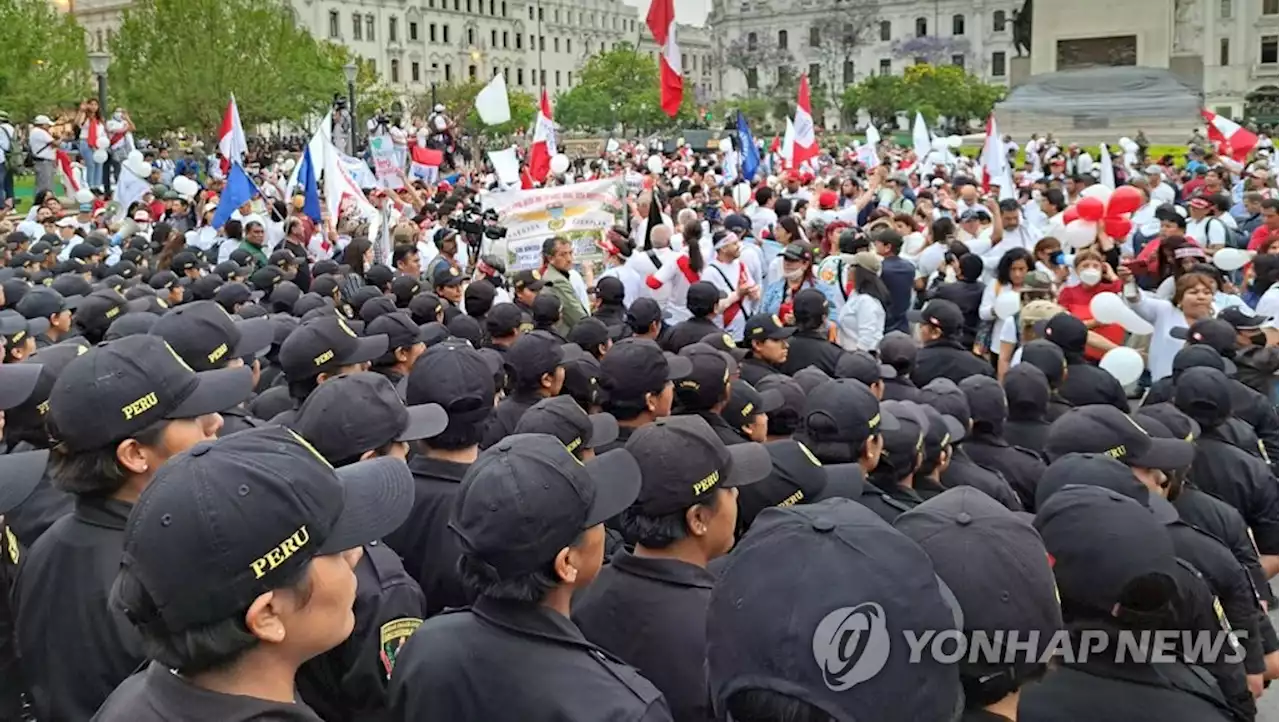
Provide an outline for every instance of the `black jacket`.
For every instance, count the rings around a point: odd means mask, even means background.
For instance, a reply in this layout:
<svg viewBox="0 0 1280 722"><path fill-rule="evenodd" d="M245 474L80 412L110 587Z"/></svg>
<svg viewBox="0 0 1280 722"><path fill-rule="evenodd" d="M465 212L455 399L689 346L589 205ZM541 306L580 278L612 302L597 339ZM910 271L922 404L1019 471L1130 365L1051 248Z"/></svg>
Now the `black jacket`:
<svg viewBox="0 0 1280 722"><path fill-rule="evenodd" d="M1192 641L1199 635L1205 638L1223 635L1229 628L1219 601L1210 589L1208 581L1198 569L1187 560L1177 557L1175 566L1177 593L1172 603L1174 628L1190 633ZM1204 671L1214 678L1228 707L1237 711L1240 720L1253 720L1256 710L1255 701L1248 688L1244 667L1240 659L1227 652L1224 646L1224 651L1215 658L1197 660ZM1195 650L1180 639L1173 645L1175 650L1185 655L1194 654Z"/></svg>
<svg viewBox="0 0 1280 722"><path fill-rule="evenodd" d="M706 569L676 560L643 558L620 552L589 587L574 598L572 619L586 638L631 665L663 693L677 722L705 722L710 719L710 695L704 671L706 638L706 614L714 578Z"/></svg>
<svg viewBox="0 0 1280 722"><path fill-rule="evenodd" d="M956 304L962 312L964 319L964 325L958 340L966 348L971 348L975 340L977 331L980 324L979 310L986 287L983 282L958 280L954 282L943 283L934 288L930 297L948 300Z"/></svg>
<svg viewBox="0 0 1280 722"><path fill-rule="evenodd" d="M1081 406L1093 404L1102 404L1114 406L1127 414L1130 410L1130 405L1124 389L1115 377L1097 366L1082 360L1073 359L1068 355L1067 377L1057 390L1060 397L1072 406Z"/></svg>
<svg viewBox="0 0 1280 722"><path fill-rule="evenodd" d="M1276 385L1276 373L1280 365L1280 350L1274 347L1251 346L1237 350L1233 359L1237 367L1235 378L1244 385L1265 396L1270 397Z"/></svg>
<svg viewBox="0 0 1280 722"><path fill-rule="evenodd" d="M860 503L869 508L888 523L892 524L899 515L921 504L924 500L914 489L885 481L878 485L869 480L864 484L861 495L857 499Z"/></svg>
<svg viewBox="0 0 1280 722"><path fill-rule="evenodd" d="M456 536L447 526L460 483L470 465L434 459L419 455L410 460L409 467L414 476L415 490L414 508L405 523L382 541L401 556L405 570L418 584L426 600L426 616L432 616L447 607L462 607L470 602L455 568L461 553Z"/></svg>
<svg viewBox="0 0 1280 722"><path fill-rule="evenodd" d="M592 313L593 317L598 319L610 327L619 326L626 327L626 308L621 305L602 305Z"/></svg>
<svg viewBox="0 0 1280 722"><path fill-rule="evenodd" d="M170 722L177 720L192 722L319 722L320 718L304 703L281 703L239 695L223 694L196 687L157 662L153 662L142 671L123 682L105 703L92 722Z"/></svg>
<svg viewBox="0 0 1280 722"><path fill-rule="evenodd" d="M109 607L109 593L119 570L126 522L133 505L116 500L81 497L76 500L73 513L56 521L29 550L20 567L12 595L19 654L37 720L89 720L116 687L145 661L141 639L130 621Z"/></svg>
<svg viewBox="0 0 1280 722"><path fill-rule="evenodd" d="M21 718L25 688L21 667L19 663L13 621L12 604L9 593L13 586L18 566L25 552L12 535L4 519L0 516L0 720L16 720Z"/></svg>
<svg viewBox="0 0 1280 722"><path fill-rule="evenodd" d="M957 339L943 338L926 343L917 353L915 366L911 374L911 381L918 387L923 387L936 378L947 378L957 383L968 377L976 375L984 375L994 378L995 372L990 363L974 355L968 347L962 345Z"/></svg>
<svg viewBox="0 0 1280 722"><path fill-rule="evenodd" d="M826 334L816 331L800 331L790 338L787 361L780 367L783 373L790 375L810 366L814 366L834 377L837 362L844 352L841 347L829 341Z"/></svg>
<svg viewBox="0 0 1280 722"><path fill-rule="evenodd" d="M517 393L500 401L490 416L480 447L483 449L491 446L507 436L512 434L520 419L527 410L544 398L536 393Z"/></svg>
<svg viewBox="0 0 1280 722"><path fill-rule="evenodd" d="M1042 417L1033 419L1009 419L1004 423L1003 436L1006 441L1012 445L1041 454L1043 454L1048 430L1051 422Z"/></svg>
<svg viewBox="0 0 1280 722"><path fill-rule="evenodd" d="M266 422L252 416L241 404L222 412L223 425L218 434L219 438L251 428L257 428L267 425Z"/></svg>
<svg viewBox="0 0 1280 722"><path fill-rule="evenodd" d="M1024 509L1028 511L1034 511L1036 485L1046 469L1046 465L1036 452L1014 446L1001 437L974 432L962 442L962 447L967 455L980 466L997 471L1007 480L1017 494Z"/></svg>
<svg viewBox="0 0 1280 722"><path fill-rule="evenodd" d="M1243 518L1237 510L1229 504L1201 490L1192 480L1186 482L1173 503L1183 521L1206 532L1226 545L1235 557L1249 572L1256 591L1274 609L1276 602Z"/></svg>
<svg viewBox="0 0 1280 722"><path fill-rule="evenodd" d="M364 555L356 566L357 592L354 606L355 624L352 633L342 644L307 662L299 669L296 680L299 696L326 722L374 722L388 720L386 690L399 649L424 620L426 605L421 589L406 572L399 557L388 546L374 542L364 546Z"/></svg>
<svg viewBox="0 0 1280 722"><path fill-rule="evenodd" d="M921 399L920 391L908 376L900 376L896 378L884 380L883 400L892 400L909 401L920 403Z"/></svg>
<svg viewBox="0 0 1280 722"><path fill-rule="evenodd" d="M674 325L663 339L663 348L669 351L677 352L686 346L699 342L709 334L718 333L724 333L723 329L707 318L700 318L694 317Z"/></svg>
<svg viewBox="0 0 1280 722"><path fill-rule="evenodd" d="M1051 423L1071 409L1073 408L1072 404L1062 397L1057 389L1051 389L1050 399L1045 419Z"/></svg>
<svg viewBox="0 0 1280 722"><path fill-rule="evenodd" d="M1275 405L1270 402L1267 396L1253 389L1236 379L1231 379L1231 391L1232 415L1252 428L1262 446L1262 451L1258 455L1270 465L1273 473L1277 472L1277 463L1280 463L1280 423ZM1175 390L1175 383L1172 377L1167 377L1154 383L1143 402L1143 406L1172 401ZM1252 449L1245 449L1251 453Z"/></svg>
<svg viewBox="0 0 1280 722"><path fill-rule="evenodd" d="M780 373L778 368L759 359L752 357L746 357L739 365L741 379L755 387L764 377L774 374Z"/></svg>
<svg viewBox="0 0 1280 722"><path fill-rule="evenodd" d="M1215 437L1216 429L1206 429L1196 444L1196 454L1190 474L1198 487L1234 507L1242 516L1252 533L1259 553L1265 555L1280 555L1280 525L1278 521L1277 480L1263 461L1232 445Z"/></svg>
<svg viewBox="0 0 1280 722"><path fill-rule="evenodd" d="M955 446L949 466L941 475L942 486L948 489L958 486L969 486L980 490L1011 510L1016 511L1025 510L1021 501L1011 485L1000 472L980 465L967 454L962 446Z"/></svg>
<svg viewBox="0 0 1280 722"><path fill-rule="evenodd" d="M673 720L666 701L656 687L631 667L586 639L570 619L540 605L480 598L474 607L448 612L425 622L400 651L389 692L393 718L407 722L487 722L517 718L524 722L585 722L614 721L659 722Z"/></svg>
<svg viewBox="0 0 1280 722"><path fill-rule="evenodd" d="M74 505L74 496L53 487L47 471L30 495L19 505L4 515L8 527L23 547L29 548L59 519L72 512Z"/></svg>

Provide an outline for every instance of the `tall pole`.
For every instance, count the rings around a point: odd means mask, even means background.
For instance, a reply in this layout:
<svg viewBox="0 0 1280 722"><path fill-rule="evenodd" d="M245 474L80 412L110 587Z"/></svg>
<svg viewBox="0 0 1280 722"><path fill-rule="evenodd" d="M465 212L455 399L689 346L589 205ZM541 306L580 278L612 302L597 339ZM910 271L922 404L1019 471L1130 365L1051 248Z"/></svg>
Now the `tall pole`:
<svg viewBox="0 0 1280 722"><path fill-rule="evenodd" d="M107 87L107 72L102 72L97 75L98 87L99 111L99 119L103 124L105 130L105 123L108 98ZM104 197L110 198L111 193L111 179L110 175L111 161L109 156L107 162L103 164L102 171ZM108 154L110 154L110 148L108 148ZM91 149L92 152L97 149Z"/></svg>
<svg viewBox="0 0 1280 722"><path fill-rule="evenodd" d="M355 83L349 80L347 84L347 88L349 115L351 155L358 156L357 137L357 117L355 101Z"/></svg>

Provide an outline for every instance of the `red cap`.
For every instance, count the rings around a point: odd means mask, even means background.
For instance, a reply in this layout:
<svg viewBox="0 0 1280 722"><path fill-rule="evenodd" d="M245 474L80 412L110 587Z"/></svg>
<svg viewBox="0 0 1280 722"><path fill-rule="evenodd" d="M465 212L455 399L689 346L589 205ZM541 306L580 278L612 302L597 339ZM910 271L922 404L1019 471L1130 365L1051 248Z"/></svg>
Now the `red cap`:
<svg viewBox="0 0 1280 722"><path fill-rule="evenodd" d="M1208 209L1212 207L1212 203L1207 199L1198 195L1189 200L1188 205L1192 207L1203 209Z"/></svg>
<svg viewBox="0 0 1280 722"><path fill-rule="evenodd" d="M819 194L818 201L819 207L824 210L831 210L835 208L838 201L838 196L836 192L828 190Z"/></svg>
<svg viewBox="0 0 1280 722"><path fill-rule="evenodd" d="M799 182L802 180L801 175L798 171L792 170L787 173L786 179L788 182L793 181Z"/></svg>

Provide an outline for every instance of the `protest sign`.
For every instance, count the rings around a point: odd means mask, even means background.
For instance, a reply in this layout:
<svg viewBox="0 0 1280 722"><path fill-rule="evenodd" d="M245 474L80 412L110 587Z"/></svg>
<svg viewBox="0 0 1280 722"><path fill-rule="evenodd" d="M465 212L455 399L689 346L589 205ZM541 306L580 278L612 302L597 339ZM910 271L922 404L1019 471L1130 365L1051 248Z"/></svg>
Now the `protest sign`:
<svg viewBox="0 0 1280 722"><path fill-rule="evenodd" d="M624 221L626 211L626 187L618 177L603 180L539 189L487 193L483 199L483 207L497 212L499 224L507 228L507 237L497 240L485 239L489 251L506 257L508 270L524 270L538 267L541 263L540 252L543 241L554 236L563 236L573 243L576 261L598 260L603 256L596 243L603 238L607 229Z"/></svg>
<svg viewBox="0 0 1280 722"><path fill-rule="evenodd" d="M390 135L384 134L375 136L369 137L370 156L373 163L373 171L379 185L384 188L397 189L403 187L403 168L399 165L395 145Z"/></svg>

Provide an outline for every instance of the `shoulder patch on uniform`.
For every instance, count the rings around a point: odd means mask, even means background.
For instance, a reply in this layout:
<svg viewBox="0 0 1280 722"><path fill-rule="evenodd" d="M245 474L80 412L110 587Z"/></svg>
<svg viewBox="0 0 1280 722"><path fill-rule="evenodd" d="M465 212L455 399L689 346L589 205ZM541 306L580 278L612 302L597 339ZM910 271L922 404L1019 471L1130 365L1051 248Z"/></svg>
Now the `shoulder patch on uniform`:
<svg viewBox="0 0 1280 722"><path fill-rule="evenodd" d="M398 653L408 639L423 623L422 618L402 617L387 622L380 627L379 634L379 656L389 681Z"/></svg>

